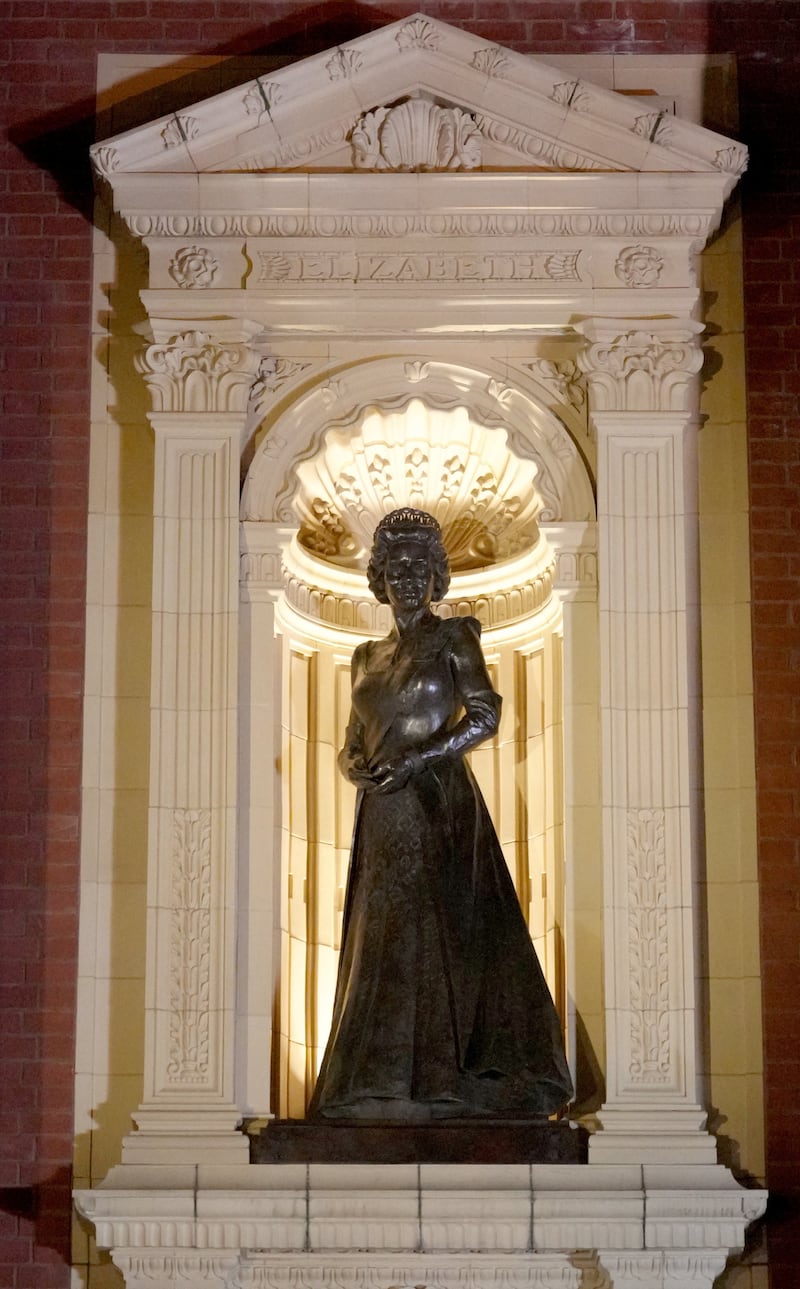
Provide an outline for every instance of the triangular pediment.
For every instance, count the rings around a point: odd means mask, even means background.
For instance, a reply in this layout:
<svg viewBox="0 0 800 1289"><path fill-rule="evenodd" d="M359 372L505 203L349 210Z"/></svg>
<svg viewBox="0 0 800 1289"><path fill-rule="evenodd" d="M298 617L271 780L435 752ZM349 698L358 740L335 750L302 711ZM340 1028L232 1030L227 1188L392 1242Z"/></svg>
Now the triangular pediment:
<svg viewBox="0 0 800 1289"><path fill-rule="evenodd" d="M447 170L520 171L743 172L748 154L743 146L705 128L649 107L646 100L624 96L567 76L563 71L431 18L418 14L312 57L274 71L94 146L92 159L100 173L180 173Z"/></svg>

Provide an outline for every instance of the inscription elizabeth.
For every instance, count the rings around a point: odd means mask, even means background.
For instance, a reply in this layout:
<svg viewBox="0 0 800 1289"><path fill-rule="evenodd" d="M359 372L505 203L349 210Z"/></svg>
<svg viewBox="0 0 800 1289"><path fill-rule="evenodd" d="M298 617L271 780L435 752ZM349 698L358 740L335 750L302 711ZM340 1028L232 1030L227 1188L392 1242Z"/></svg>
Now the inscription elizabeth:
<svg viewBox="0 0 800 1289"><path fill-rule="evenodd" d="M578 262L580 252L559 253L534 251L523 253L494 253L483 255L463 255L444 253L401 252L388 254L352 253L303 254L259 252L260 270L257 283L278 282L307 283L322 281L362 282L489 281L579 281Z"/></svg>

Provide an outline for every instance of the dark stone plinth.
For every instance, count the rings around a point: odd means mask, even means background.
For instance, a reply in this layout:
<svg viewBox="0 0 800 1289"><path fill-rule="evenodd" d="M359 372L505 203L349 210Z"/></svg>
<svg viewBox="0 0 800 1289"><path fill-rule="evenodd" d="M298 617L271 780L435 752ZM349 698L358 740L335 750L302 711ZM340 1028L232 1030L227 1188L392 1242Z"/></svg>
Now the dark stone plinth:
<svg viewBox="0 0 800 1289"><path fill-rule="evenodd" d="M253 1164L301 1162L322 1163L421 1163L500 1164L536 1163L547 1164L581 1164L587 1161L588 1132L563 1120L469 1120L423 1124L388 1124L339 1121L332 1123L317 1121L274 1120L250 1139L250 1157Z"/></svg>

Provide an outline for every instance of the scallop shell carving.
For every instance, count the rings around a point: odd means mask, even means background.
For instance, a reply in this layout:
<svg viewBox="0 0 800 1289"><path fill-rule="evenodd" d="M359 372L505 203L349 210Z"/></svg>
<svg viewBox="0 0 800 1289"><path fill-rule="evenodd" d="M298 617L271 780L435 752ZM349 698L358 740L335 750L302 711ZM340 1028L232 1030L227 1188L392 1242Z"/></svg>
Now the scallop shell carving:
<svg viewBox="0 0 800 1289"><path fill-rule="evenodd" d="M413 399L406 412L368 415L357 434L341 429L329 429L315 458L297 465L298 488L291 504L300 524L299 540L306 549L331 562L350 567L363 566L377 522L395 506L409 505L427 510L439 519L454 572L489 565L533 548L538 537L537 516L543 503L536 485L537 464L516 457L509 448L505 431L476 425L463 408L437 412Z"/></svg>
<svg viewBox="0 0 800 1289"><path fill-rule="evenodd" d="M480 131L473 117L457 108L445 108L424 99L410 99L392 108L381 107L364 115L356 124L351 135L355 169L406 171L419 170L468 170L480 167L482 138Z"/></svg>

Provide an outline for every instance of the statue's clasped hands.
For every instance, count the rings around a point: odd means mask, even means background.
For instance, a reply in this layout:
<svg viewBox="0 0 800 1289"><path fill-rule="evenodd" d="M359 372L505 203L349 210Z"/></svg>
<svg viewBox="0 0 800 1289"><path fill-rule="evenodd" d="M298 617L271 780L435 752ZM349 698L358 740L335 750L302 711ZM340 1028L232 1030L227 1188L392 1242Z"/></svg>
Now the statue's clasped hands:
<svg viewBox="0 0 800 1289"><path fill-rule="evenodd" d="M406 752L375 759L369 764L363 757L351 763L349 777L356 786L370 792L385 794L394 792L404 787L412 776L424 769L424 760L419 752L411 750Z"/></svg>

